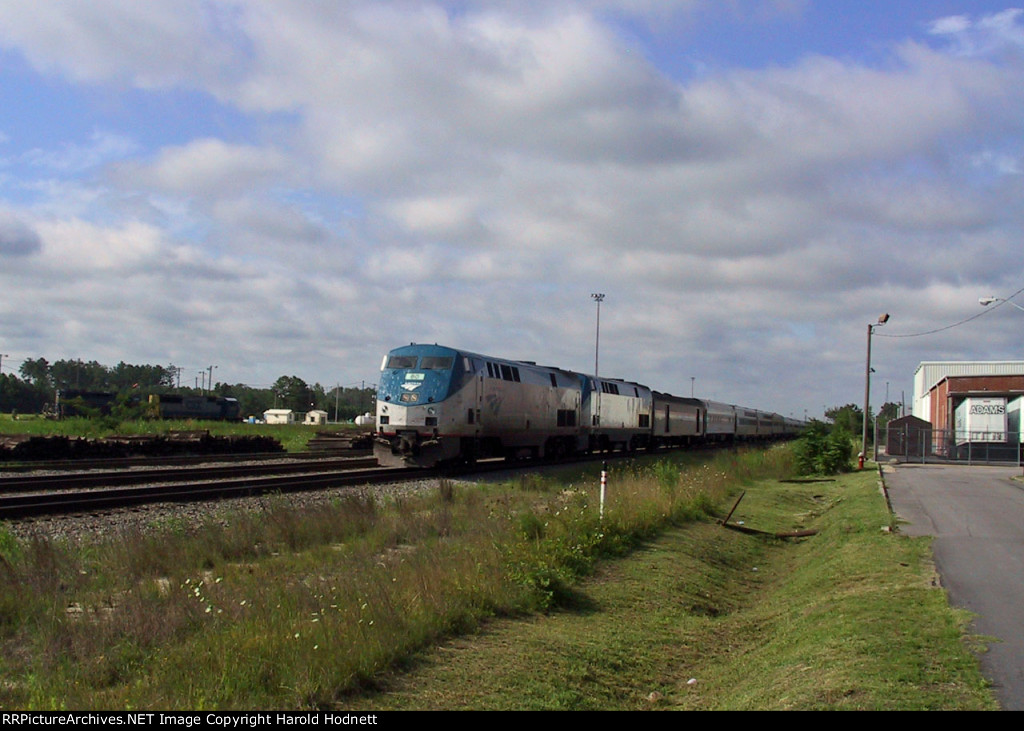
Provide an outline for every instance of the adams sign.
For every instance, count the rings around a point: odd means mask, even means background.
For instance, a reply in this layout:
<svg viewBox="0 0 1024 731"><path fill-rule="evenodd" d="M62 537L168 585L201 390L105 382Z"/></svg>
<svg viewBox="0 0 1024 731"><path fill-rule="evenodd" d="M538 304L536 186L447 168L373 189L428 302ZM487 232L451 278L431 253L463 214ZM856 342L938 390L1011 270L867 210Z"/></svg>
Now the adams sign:
<svg viewBox="0 0 1024 731"><path fill-rule="evenodd" d="M956 408L955 425L957 442L1006 442L1007 422L1007 407L1006 398L967 398Z"/></svg>

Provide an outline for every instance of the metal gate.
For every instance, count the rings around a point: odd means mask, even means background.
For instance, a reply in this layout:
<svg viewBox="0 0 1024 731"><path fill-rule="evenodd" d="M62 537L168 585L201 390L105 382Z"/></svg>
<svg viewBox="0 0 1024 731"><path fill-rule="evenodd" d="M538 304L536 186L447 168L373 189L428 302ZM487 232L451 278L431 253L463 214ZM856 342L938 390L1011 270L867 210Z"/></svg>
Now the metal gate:
<svg viewBox="0 0 1024 731"><path fill-rule="evenodd" d="M915 463L938 462L952 462L968 464L993 464L1022 466L1022 435L1020 431L974 431L946 430L904 425L900 427L880 427L876 430L875 453L880 460L889 459Z"/></svg>

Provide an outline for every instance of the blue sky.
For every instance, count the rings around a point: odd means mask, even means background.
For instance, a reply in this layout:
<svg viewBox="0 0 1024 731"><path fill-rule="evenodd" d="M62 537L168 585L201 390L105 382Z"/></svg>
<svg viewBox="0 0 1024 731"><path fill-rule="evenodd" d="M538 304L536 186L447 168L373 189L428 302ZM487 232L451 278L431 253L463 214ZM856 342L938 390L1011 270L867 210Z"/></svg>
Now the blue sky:
<svg viewBox="0 0 1024 731"><path fill-rule="evenodd" d="M734 69L792 65L812 54L852 60L869 65L887 64L891 59L893 48L909 40L927 42L935 20L956 16L968 16L975 20L1007 10L1010 6L1005 2L957 2L953 0L930 0L926 2L886 2L882 0L836 0L832 2L797 1L791 2L694 3L692 12L680 12L663 25L653 25L644 18L626 17L623 23L627 36L639 41L653 63L676 78L684 79L702 70L728 72ZM929 41L941 46L940 35ZM622 20L622 15L612 15L613 20Z"/></svg>
<svg viewBox="0 0 1024 731"><path fill-rule="evenodd" d="M602 370L683 394L695 377L698 395L799 415L862 399L864 330L884 310L893 316L883 333L914 335L976 315L979 295L1008 295L1024 286L1020 251L1024 221L1024 13L1005 2L815 2L811 0L555 0L542 4L489 1L243 2L239 0L47 0L33 4L0 0L0 345L5 370L35 357L166 363L197 371L215 363L220 380L262 385L288 374L326 385L374 382L383 351L412 340L587 370L593 359L593 291L607 293L602 312ZM1018 312L1004 308L937 335L876 341L876 380L895 400L921 360L1021 358Z"/></svg>

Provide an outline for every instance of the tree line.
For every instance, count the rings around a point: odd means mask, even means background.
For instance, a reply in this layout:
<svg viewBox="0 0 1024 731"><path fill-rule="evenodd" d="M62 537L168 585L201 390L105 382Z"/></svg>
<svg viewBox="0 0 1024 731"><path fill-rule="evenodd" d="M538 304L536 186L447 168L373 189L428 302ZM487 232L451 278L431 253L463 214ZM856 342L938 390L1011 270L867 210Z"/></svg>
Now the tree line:
<svg viewBox="0 0 1024 731"><path fill-rule="evenodd" d="M331 419L346 421L374 409L375 392L372 388L338 387L326 388L318 383L311 385L295 375L279 377L270 388L259 388L241 384L216 383L208 389L179 384L180 369L174 365L134 365L121 362L111 368L95 361L61 360L50 363L44 358L26 360L19 369L19 374L0 373L0 413L46 413L52 411L58 392L78 391L110 393L121 403L146 403L150 394L214 395L238 399L242 417L253 415L260 419L264 411L274 408L290 409L297 412L325 410Z"/></svg>
<svg viewBox="0 0 1024 731"><path fill-rule="evenodd" d="M855 404L848 404L843 406L830 408L825 411L825 417L831 422L834 427L842 429L856 436L861 435L863 427L863 409ZM887 427L888 422L900 417L900 405L888 401L879 410L869 423L869 439L874 427L874 421L877 420L879 431Z"/></svg>

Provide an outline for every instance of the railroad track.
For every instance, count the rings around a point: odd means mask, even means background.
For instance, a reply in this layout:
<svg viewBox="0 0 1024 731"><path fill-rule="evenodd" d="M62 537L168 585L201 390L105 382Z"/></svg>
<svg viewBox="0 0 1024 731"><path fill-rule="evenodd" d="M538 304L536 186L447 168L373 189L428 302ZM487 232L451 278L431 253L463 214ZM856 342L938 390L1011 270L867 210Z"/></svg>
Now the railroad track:
<svg viewBox="0 0 1024 731"><path fill-rule="evenodd" d="M432 478L446 473L442 470L413 468L378 468L375 459L358 459L348 458L296 464L228 466L190 469L117 471L102 473L81 473L47 476L6 478L0 481L0 520L12 520L50 515L63 515L104 511L147 504L196 502L277 493L285 493ZM546 462L507 462L499 459L482 461L470 469L459 470L452 474L480 473L633 457L625 452ZM292 474L267 475L277 470Z"/></svg>
<svg viewBox="0 0 1024 731"><path fill-rule="evenodd" d="M99 511L154 503L177 502L192 502L248 496L271 493L283 493L404 480L417 479L437 475L436 470L382 468L350 469L327 473L237 478L212 481L164 485L149 484L132 487L77 489L69 491L19 493L0 496L0 520Z"/></svg>
<svg viewBox="0 0 1024 731"><path fill-rule="evenodd" d="M16 493L115 487L151 483L172 483L226 480L256 476L275 476L301 473L336 472L377 467L377 460L371 457L359 458L346 457L284 463L271 463L127 470L123 469L100 471L37 475L21 475L0 477L0 495Z"/></svg>
<svg viewBox="0 0 1024 731"><path fill-rule="evenodd" d="M0 462L0 474L9 474L27 472L50 471L116 470L135 467L172 466L186 466L206 463L261 462L308 460L314 461L335 457L370 457L373 450L338 449L324 449L315 451L259 453L238 453L211 455L175 455L140 457L120 457L101 459L41 460L10 462Z"/></svg>

